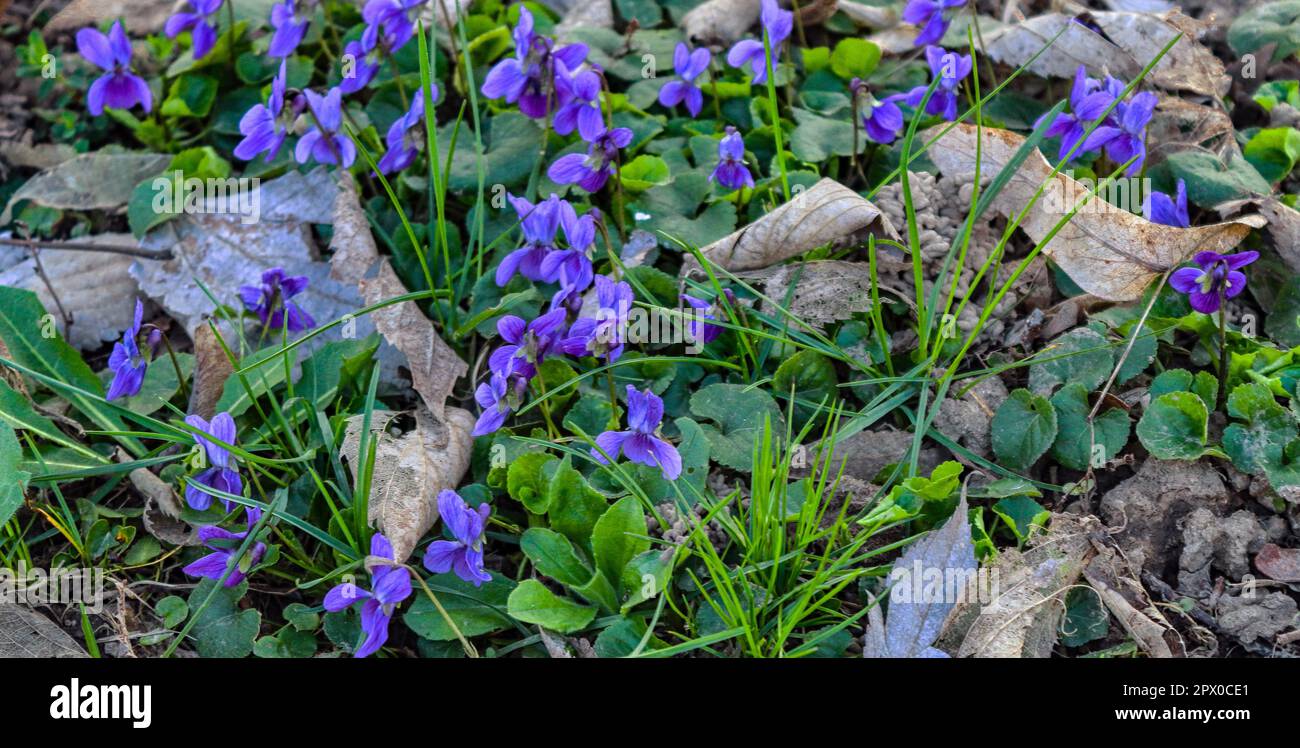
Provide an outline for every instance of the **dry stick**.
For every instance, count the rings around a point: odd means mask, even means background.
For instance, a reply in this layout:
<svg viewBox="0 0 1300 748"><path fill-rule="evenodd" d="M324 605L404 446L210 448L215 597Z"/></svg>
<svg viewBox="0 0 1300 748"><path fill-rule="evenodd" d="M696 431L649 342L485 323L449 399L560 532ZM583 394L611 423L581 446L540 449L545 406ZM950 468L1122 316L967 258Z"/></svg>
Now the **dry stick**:
<svg viewBox="0 0 1300 748"><path fill-rule="evenodd" d="M148 259L165 261L173 259L173 252L169 249L154 250L138 247L132 247L124 245L100 244L94 244L82 242L3 238L0 243L15 246L34 249L74 250L81 251L115 253Z"/></svg>
<svg viewBox="0 0 1300 748"><path fill-rule="evenodd" d="M70 331L70 328L73 323L73 319L62 304L52 283L45 271L39 257L39 252L31 252L34 261L35 271L41 279L52 297L65 323L65 331Z"/></svg>

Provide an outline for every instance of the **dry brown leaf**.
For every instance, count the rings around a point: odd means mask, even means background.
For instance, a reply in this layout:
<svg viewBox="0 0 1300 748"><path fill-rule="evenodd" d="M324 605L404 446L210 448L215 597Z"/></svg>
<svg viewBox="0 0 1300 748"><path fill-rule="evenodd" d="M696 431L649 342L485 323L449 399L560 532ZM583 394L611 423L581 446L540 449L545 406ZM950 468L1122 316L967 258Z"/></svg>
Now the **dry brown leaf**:
<svg viewBox="0 0 1300 748"><path fill-rule="evenodd" d="M1096 198L1077 213L1042 249L1086 292L1111 301L1129 301L1139 298L1146 287L1160 275L1201 250L1223 252L1235 246L1253 229L1265 224L1258 216L1213 225L1179 228L1156 224ZM1068 176L1058 173L1019 226L1034 242L1041 241L1070 209L1083 202L1089 190ZM942 173L962 179L974 179L977 127L958 124L927 151ZM992 207L1007 217L1018 215L1033 199L1038 188L1051 177L1052 168L1040 153L1031 153L995 200ZM982 146L982 176L996 175L1025 141L1022 136L1005 130L985 128ZM932 128L921 135L928 140L939 136L941 128Z"/></svg>
<svg viewBox="0 0 1300 748"><path fill-rule="evenodd" d="M209 325L201 325L195 329L193 341L195 361L188 410L190 415L198 415L208 421L215 415L217 403L222 395L225 383L233 371L229 358Z"/></svg>
<svg viewBox="0 0 1300 748"><path fill-rule="evenodd" d="M13 194L0 217L0 224L9 223L12 208L19 200L28 200L45 207L74 210L91 210L116 208L127 203L133 190L139 182L160 173L172 159L168 155L145 153L96 151L72 158L36 175L26 182Z"/></svg>
<svg viewBox="0 0 1300 748"><path fill-rule="evenodd" d="M467 373L469 367L442 339L416 303L407 301L377 309L370 315L380 333L407 358L414 386L431 412L439 419L443 418L445 403L458 379ZM404 294L407 290L387 259L380 258L366 217L357 199L355 188L350 179L343 182L335 201L333 249L335 253L331 261L331 276L342 281L357 284L367 306Z"/></svg>
<svg viewBox="0 0 1300 748"><path fill-rule="evenodd" d="M823 179L751 224L703 248L702 253L715 266L734 271L764 268L818 247L829 245L843 247L861 243L869 233L897 240L898 234L886 216L871 202L834 180ZM683 274L699 267L693 258L687 258L682 267Z"/></svg>
<svg viewBox="0 0 1300 748"><path fill-rule="evenodd" d="M745 279L763 281L764 294L774 302L781 305L795 317L817 328L833 322L850 318L853 314L870 309L872 279L868 263L837 261L816 261L777 266L773 268L740 274ZM764 311L770 314L779 314L776 310L764 302ZM794 285L794 293L790 294L790 286Z"/></svg>
<svg viewBox="0 0 1300 748"><path fill-rule="evenodd" d="M45 308L53 313L60 330L72 345L82 350L99 348L104 342L116 339L132 323L135 299L139 292L137 284L128 271L134 260L127 255L105 252L48 249L40 251L40 263L49 282L49 286L38 274L35 260L30 257L0 273L0 285L24 288L37 294ZM77 241L92 244L135 246L137 241L130 234L103 234L83 238ZM58 311L60 305L71 317L72 323L69 330L64 330L64 321ZM58 299L58 306L50 291L51 285Z"/></svg>
<svg viewBox="0 0 1300 748"><path fill-rule="evenodd" d="M23 606L0 600L0 658L83 658L88 656L78 643L61 628L49 619Z"/></svg>
<svg viewBox="0 0 1300 748"><path fill-rule="evenodd" d="M556 39L565 40L574 29L587 27L592 28L612 28L614 24L614 15L611 0L581 0L568 6L561 21L555 28Z"/></svg>
<svg viewBox="0 0 1300 748"><path fill-rule="evenodd" d="M952 614L949 626L969 624L958 648L958 657L981 657L1044 658L1051 654L1065 609L1064 598L1094 551L1088 536L1102 526L1095 518L1056 513L1051 520L1047 531L1024 554L1012 548L1003 551L988 578L993 583L992 598L980 608L977 603L967 603ZM978 615L970 614L978 606Z"/></svg>
<svg viewBox="0 0 1300 748"><path fill-rule="evenodd" d="M1300 549L1292 548L1282 548L1272 543L1268 543L1261 547L1254 560L1256 568L1263 574L1271 579L1294 584L1300 583Z"/></svg>
<svg viewBox="0 0 1300 748"><path fill-rule="evenodd" d="M175 0L73 0L56 14L42 29L47 32L72 30L87 26L97 26L101 21L121 19L126 29L134 35L143 35L160 30L176 5Z"/></svg>
<svg viewBox="0 0 1300 748"><path fill-rule="evenodd" d="M410 556L419 540L438 520L437 495L442 489L454 489L468 469L472 442L473 415L459 408L452 407L445 410L445 420L439 420L422 408L415 412L415 428L399 437L391 436L385 427L399 414L389 411L374 411L371 416L372 435L377 439L375 460L372 474L368 516L370 523L387 537L393 546L396 561L402 562ZM360 464L358 456L363 416L358 415L348 418L341 451L355 472Z"/></svg>
<svg viewBox="0 0 1300 748"><path fill-rule="evenodd" d="M1175 11L1158 14L1106 11L1087 14L1086 18L1106 32L1104 37L1075 21L1076 16L1058 13L1039 15L1010 26L986 32L984 38L988 55L994 60L1015 67L1025 64L1048 42L1062 32L1053 45L1026 67L1029 72L1045 77L1072 78L1080 64L1095 78L1107 73L1128 80L1135 78L1163 47L1179 33L1184 35L1148 74L1144 81L1163 88L1217 96L1226 94L1230 81L1222 62L1207 48L1196 41L1205 30L1197 22Z"/></svg>
<svg viewBox="0 0 1300 748"><path fill-rule="evenodd" d="M1208 147L1223 159L1230 154L1237 156L1241 155L1233 137L1234 129L1231 119L1221 107L1206 106L1177 96L1162 93L1147 129L1148 141L1151 154L1168 154L1191 147Z"/></svg>
<svg viewBox="0 0 1300 748"><path fill-rule="evenodd" d="M838 0L837 9L856 24L871 28L887 29L898 25L900 21L898 9L893 7L882 7L869 5L851 0Z"/></svg>
<svg viewBox="0 0 1300 748"><path fill-rule="evenodd" d="M681 25L688 39L698 44L714 44L729 45L742 38L759 19L761 9L759 0L707 0L689 11L681 20Z"/></svg>
<svg viewBox="0 0 1300 748"><path fill-rule="evenodd" d="M1083 574L1088 583L1099 595L1103 603L1121 626L1148 656L1159 658L1182 657L1186 649L1181 637L1165 617L1138 579L1139 572L1105 533L1094 533L1092 541L1096 554L1084 567Z"/></svg>
<svg viewBox="0 0 1300 748"><path fill-rule="evenodd" d="M72 145L64 143L33 143L34 132L28 128L19 139L0 142L0 158L15 167L30 168L42 170L50 169L77 156L77 151Z"/></svg>

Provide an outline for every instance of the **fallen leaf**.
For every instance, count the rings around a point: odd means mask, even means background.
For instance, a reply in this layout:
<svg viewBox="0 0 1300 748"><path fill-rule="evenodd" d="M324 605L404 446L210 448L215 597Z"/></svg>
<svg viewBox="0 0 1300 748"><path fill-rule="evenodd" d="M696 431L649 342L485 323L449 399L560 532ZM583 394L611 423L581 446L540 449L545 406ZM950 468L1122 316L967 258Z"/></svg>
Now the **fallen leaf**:
<svg viewBox="0 0 1300 748"><path fill-rule="evenodd" d="M415 389L431 412L438 418L443 418L445 403L457 380L468 372L468 366L442 339L416 303L411 300L372 311L370 316L379 332L406 357ZM366 217L358 201L354 185L348 179L337 193L334 218L334 234L331 244L334 254L331 261L331 277L340 281L357 285L367 306L408 292L386 258L380 258Z"/></svg>
<svg viewBox="0 0 1300 748"><path fill-rule="evenodd" d="M759 0L707 0L691 10L682 17L681 24L687 38L697 44L718 44L727 46L742 38L759 19L761 9Z"/></svg>
<svg viewBox="0 0 1300 748"><path fill-rule="evenodd" d="M201 416L204 420L209 420L216 414L216 405L222 396L225 383L233 371L229 358L209 325L204 324L197 327L194 333L193 342L195 362L188 407L188 414Z"/></svg>
<svg viewBox="0 0 1300 748"><path fill-rule="evenodd" d="M838 0L837 9L856 24L867 27L885 29L897 26L900 21L898 10L892 7L884 7L869 5L851 0Z"/></svg>
<svg viewBox="0 0 1300 748"><path fill-rule="evenodd" d="M1164 616L1137 578L1137 571L1115 546L1093 542L1097 553L1084 567L1083 574L1088 583L1099 595L1104 605L1144 653L1153 658L1167 658L1185 655L1185 647L1178 633Z"/></svg>
<svg viewBox="0 0 1300 748"><path fill-rule="evenodd" d="M1205 30L1198 22L1175 11L1158 14L1112 11L1083 14L1082 19L1103 29L1104 37L1076 20L1076 16L1058 13L1038 15L1016 24L985 32L984 36L988 57L1013 67L1024 65L1046 44L1060 33L1054 44L1026 67L1027 71L1045 77L1072 78L1080 64L1095 78L1107 73L1128 81L1136 77L1164 46L1180 33L1184 36L1169 50L1143 80L1147 83L1171 90L1191 91L1205 95L1220 96L1226 93L1230 82L1222 62L1207 48L1196 41Z"/></svg>
<svg viewBox="0 0 1300 748"><path fill-rule="evenodd" d="M1139 298L1147 286L1166 270L1186 260L1197 251L1227 252L1264 221L1256 216L1211 225L1181 228L1156 224L1124 210L1107 205L1098 197L1089 202L1044 246L1043 251L1086 292L1111 301L1130 301ZM1030 154L992 204L995 210L1008 217L1018 215L1033 199L1038 187L1050 179L1054 179L1021 222L1019 227L1035 241L1042 241L1068 211L1083 202L1089 190L1061 172L1052 177L1052 168L1040 152ZM926 151L944 174L962 179L974 180L977 126L957 125ZM996 175L1025 141L1022 136L1005 130L985 128L982 143L982 175ZM921 134L926 140L940 135L939 127Z"/></svg>
<svg viewBox="0 0 1300 748"><path fill-rule="evenodd" d="M87 26L97 26L103 21L120 19L128 31L140 36L160 30L174 9L175 0L73 0L52 17L43 27L43 31L48 32L78 29Z"/></svg>
<svg viewBox="0 0 1300 748"><path fill-rule="evenodd" d="M34 292L54 317L60 330L74 347L84 350L99 348L105 342L115 340L133 321L134 301L139 292L136 282L128 273L134 258L122 254L103 252L49 249L40 251L40 261L49 285L38 275L35 260L30 257L0 273L0 285L23 288ZM136 245L136 240L130 234L103 234L79 239L82 243L130 246ZM60 306L72 317L72 326L64 330L64 320L58 311Z"/></svg>
<svg viewBox="0 0 1300 748"><path fill-rule="evenodd" d="M0 157L14 167L48 170L78 156L76 149L68 143L33 143L33 131L29 129L18 139L0 142Z"/></svg>
<svg viewBox="0 0 1300 748"><path fill-rule="evenodd" d="M48 618L17 604L0 601L0 658L83 658L88 656L77 642Z"/></svg>
<svg viewBox="0 0 1300 748"><path fill-rule="evenodd" d="M1292 548L1282 548L1272 543L1266 543L1255 556L1254 562L1257 569L1271 579L1293 584L1300 584L1300 549Z"/></svg>
<svg viewBox="0 0 1300 748"><path fill-rule="evenodd" d="M557 39L564 40L571 31L577 28L587 27L600 28L612 28L614 24L614 15L611 0L581 0L567 5L561 22L555 26L555 35Z"/></svg>
<svg viewBox="0 0 1300 748"><path fill-rule="evenodd" d="M975 589L965 581L975 580L978 564L975 558L966 500L963 496L953 513L943 526L915 542L895 562L890 572L891 600L883 627L878 620L870 620L864 643L863 657L931 658L949 656L933 646L956 603L956 595ZM944 580L940 595L913 600L914 593L924 587L926 594L933 591L929 582L932 572L937 570ZM949 579L962 580L950 584ZM871 610L878 613L878 605Z"/></svg>
<svg viewBox="0 0 1300 748"><path fill-rule="evenodd" d="M764 268L812 249L828 245L843 247L861 243L869 233L897 240L898 235L888 218L871 202L834 180L823 179L753 223L703 248L701 252L713 265L734 271ZM691 256L683 262L682 274L699 267Z"/></svg>
<svg viewBox="0 0 1300 748"><path fill-rule="evenodd" d="M0 226L11 221L11 209L18 201L27 200L45 207L61 209L86 210L117 208L127 203L133 190L140 181L157 174L168 165L171 159L168 155L145 153L96 151L68 160L36 175L26 182L13 194L0 217Z"/></svg>
<svg viewBox="0 0 1300 748"><path fill-rule="evenodd" d="M371 415L372 436L378 439L371 481L368 520L392 542L396 560L400 563L410 556L419 540L438 520L437 495L442 489L454 489L468 469L472 442L470 434L475 419L470 413L459 408L452 407L445 410L445 421L440 421L422 408L415 412L415 428L399 437L389 434L386 427L399 413L375 410ZM344 438L340 450L355 473L360 464L358 456L363 415L348 417Z"/></svg>
<svg viewBox="0 0 1300 748"><path fill-rule="evenodd" d="M872 279L868 263L837 261L816 261L782 265L759 271L739 274L745 279L763 281L764 295L787 310L790 314L808 324L820 328L829 323L850 318L853 314L867 311L870 307ZM762 309L765 313L780 316L780 312L765 302Z"/></svg>

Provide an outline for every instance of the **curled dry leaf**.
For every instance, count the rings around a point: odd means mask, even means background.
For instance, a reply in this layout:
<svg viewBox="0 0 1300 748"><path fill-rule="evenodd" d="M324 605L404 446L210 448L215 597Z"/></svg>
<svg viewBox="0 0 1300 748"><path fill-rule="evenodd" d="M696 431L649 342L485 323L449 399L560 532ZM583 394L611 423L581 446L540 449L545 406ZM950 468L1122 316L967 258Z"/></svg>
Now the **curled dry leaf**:
<svg viewBox="0 0 1300 748"><path fill-rule="evenodd" d="M706 0L683 16L681 24L687 38L695 43L729 45L743 37L750 28L758 21L761 10L759 0Z"/></svg>
<svg viewBox="0 0 1300 748"><path fill-rule="evenodd" d="M18 201L29 200L44 207L75 210L111 209L125 205L139 182L158 173L172 160L168 155L144 153L96 151L72 158L36 175L26 182L13 194L0 217L0 226L11 221L11 210Z"/></svg>
<svg viewBox="0 0 1300 748"><path fill-rule="evenodd" d="M703 248L702 253L715 266L734 271L764 268L818 247L829 245L843 247L861 243L869 233L897 240L898 234L887 217L871 202L834 180L824 178L788 202L771 211L755 222ZM699 268L693 258L687 258L683 265L682 274Z"/></svg>
<svg viewBox="0 0 1300 748"><path fill-rule="evenodd" d="M445 403L456 381L467 373L468 366L442 339L416 303L411 300L377 309L370 315L381 334L406 357L415 389L436 418L443 418ZM380 258L366 217L358 201L354 185L347 179L337 193L334 220L334 234L331 244L334 254L331 263L331 276L338 280L357 285L367 306L386 299L405 294L407 290L386 258Z"/></svg>
<svg viewBox="0 0 1300 748"><path fill-rule="evenodd" d="M1107 11L1084 14L1080 18L1101 28L1105 37L1076 21L1076 16L1057 13L1038 15L1013 25L985 32L984 37L988 55L996 61L1015 67L1025 64L1046 44L1060 33L1054 44L1026 67L1029 72L1045 77L1072 78L1079 65L1084 65L1095 78L1107 72L1128 81L1136 77L1161 49L1179 34L1183 35L1144 79L1148 83L1171 90L1189 91L1210 96L1220 96L1226 93L1230 82L1222 62L1207 48L1196 41L1205 30L1198 22L1175 11L1157 14L1130 12Z"/></svg>
<svg viewBox="0 0 1300 748"><path fill-rule="evenodd" d="M838 0L837 9L856 24L870 28L887 29L898 25L900 21L898 9L894 7L882 7L869 5L851 0Z"/></svg>
<svg viewBox="0 0 1300 748"><path fill-rule="evenodd" d="M374 411L371 416L372 436L377 439L369 500L369 521L391 541L397 561L402 562L410 556L419 540L438 520L437 495L442 489L454 489L469 467L474 419L469 412L451 406L445 410L445 420L439 420L422 407L415 412L415 428L399 437L391 436L385 427L399 414L389 411ZM363 415L348 418L341 450L355 474L361 464L358 457Z"/></svg>
<svg viewBox="0 0 1300 748"><path fill-rule="evenodd" d="M173 0L74 0L53 16L43 28L45 32L73 30L86 26L98 26L101 22L120 18L131 33L143 35L161 30L166 20L171 14L176 4Z"/></svg>
<svg viewBox="0 0 1300 748"><path fill-rule="evenodd" d="M1267 231L1272 239L1277 253L1292 270L1300 273L1300 212L1272 197L1258 199L1236 200L1218 205L1214 208L1223 217L1234 215L1247 206L1254 206L1267 222Z"/></svg>
<svg viewBox="0 0 1300 748"><path fill-rule="evenodd" d="M15 167L47 170L78 156L76 149L68 143L33 143L34 132L28 128L18 139L0 141L0 159Z"/></svg>
<svg viewBox="0 0 1300 748"><path fill-rule="evenodd" d="M1185 647L1179 635L1138 580L1138 573L1120 551L1111 542L1101 543L1093 540L1096 555L1084 566L1083 574L1089 585L1096 591L1104 605L1146 655L1157 658L1167 658L1185 655Z"/></svg>
<svg viewBox="0 0 1300 748"><path fill-rule="evenodd" d="M42 615L23 606L8 602L0 601L0 658L84 658L88 655L63 629Z"/></svg>
<svg viewBox="0 0 1300 748"><path fill-rule="evenodd" d="M1265 222L1256 216L1211 225L1182 228L1159 225L1095 198L1082 207L1042 250L1083 289L1108 301L1129 301L1139 298L1146 287L1162 273L1202 250L1225 252ZM1086 200L1088 188L1062 173L1051 176L1052 168L1040 152L1031 153L994 201L993 208L1007 217L1016 216L1030 204L1040 185L1054 179L1020 222L1020 228L1035 242L1042 241L1068 211ZM977 126L958 125L937 141L927 152L944 174L974 180ZM986 178L998 173L1024 142L1023 136L1004 130L984 128L981 172ZM940 135L941 128L932 128L921 135L928 140Z"/></svg>
<svg viewBox="0 0 1300 748"><path fill-rule="evenodd" d="M194 333L193 342L195 361L188 408L188 414L201 416L205 421L209 420L215 415L217 402L221 399L225 382L234 370L229 359L209 324L198 325Z"/></svg>
<svg viewBox="0 0 1300 748"><path fill-rule="evenodd" d="M595 28L612 28L614 24L614 15L611 0L582 0L568 4L564 11L563 20L555 27L555 34L558 39L566 39L568 34L575 29L584 27Z"/></svg>
<svg viewBox="0 0 1300 748"><path fill-rule="evenodd" d="M45 309L53 313L60 330L72 345L80 349L94 349L116 338L133 322L134 300L139 291L136 282L128 273L134 259L125 255L106 252L63 250L39 250L41 267L49 283L40 277L35 261L31 256L0 273L0 285L23 288L36 293ZM79 239L83 243L126 246L136 246L136 240L130 234L103 234ZM71 327L65 330L60 307L72 318Z"/></svg>
<svg viewBox="0 0 1300 748"><path fill-rule="evenodd" d="M743 279L763 281L765 295L804 322L818 328L833 322L850 318L853 314L869 310L872 281L869 265L861 262L829 261L810 262L784 265L739 274ZM781 314L765 302L763 312L775 315Z"/></svg>
<svg viewBox="0 0 1300 748"><path fill-rule="evenodd" d="M1065 610L1064 597L1094 552L1088 535L1102 527L1095 518L1055 513L1050 521L1048 530L1024 553L1011 548L1002 552L989 574L992 596L982 606L978 603L966 603L953 613L949 626L967 626L958 649L958 657L975 657L1045 658L1051 654Z"/></svg>
<svg viewBox="0 0 1300 748"><path fill-rule="evenodd" d="M1271 542L1261 547L1254 560L1256 568L1262 573L1271 579L1292 584L1300 584L1300 549L1292 548L1282 548Z"/></svg>

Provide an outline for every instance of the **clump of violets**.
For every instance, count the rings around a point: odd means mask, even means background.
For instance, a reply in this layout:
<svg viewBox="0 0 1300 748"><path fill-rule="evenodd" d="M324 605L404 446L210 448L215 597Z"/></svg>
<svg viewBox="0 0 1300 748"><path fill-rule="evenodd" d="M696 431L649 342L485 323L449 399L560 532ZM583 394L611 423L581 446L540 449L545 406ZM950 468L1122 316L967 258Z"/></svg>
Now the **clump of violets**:
<svg viewBox="0 0 1300 748"><path fill-rule="evenodd" d="M761 21L772 55L771 65L774 71L780 56L780 47L791 33L793 26L793 12L781 9L775 0L762 0ZM738 68L748 65L752 73L751 83L757 85L767 82L767 58L763 40L746 39L738 42L728 52L727 61L730 66Z"/></svg>
<svg viewBox="0 0 1300 748"><path fill-rule="evenodd" d="M1223 301L1235 297L1245 290L1248 278L1239 270L1258 259L1259 252L1247 251L1225 255L1209 251L1201 251L1194 256L1197 267L1180 268L1170 276L1169 283L1175 290L1188 295L1192 308L1199 312L1210 314L1219 310Z"/></svg>
<svg viewBox="0 0 1300 748"><path fill-rule="evenodd" d="M316 324L311 315L289 299L305 291L309 284L309 278L305 276L287 276L282 268L276 267L262 272L260 286L242 285L239 290L240 297L247 311L256 315L264 328L277 330L287 325L289 332L299 332L313 328Z"/></svg>
<svg viewBox="0 0 1300 748"><path fill-rule="evenodd" d="M665 107L674 107L684 102L687 110L693 118L698 116L703 106L703 95L696 83L697 78L708 68L711 62L711 55L708 49L703 47L692 50L686 43L679 42L674 50L673 65L679 80L668 81L659 91L658 102Z"/></svg>
<svg viewBox="0 0 1300 748"><path fill-rule="evenodd" d="M492 372L508 376L514 374L529 378L535 376L537 365L558 351L568 310L557 308L528 322L515 315L505 315L498 320L497 327L499 334L506 344L497 348L489 357L489 367Z"/></svg>
<svg viewBox="0 0 1300 748"><path fill-rule="evenodd" d="M202 59L210 52L217 40L217 31L215 22L211 18L221 7L224 0L186 0L189 7L193 8L193 12L178 12L169 17L164 27L165 34L170 38L174 38L186 30L191 31L192 57L196 60Z"/></svg>
<svg viewBox="0 0 1300 748"><path fill-rule="evenodd" d="M939 84L926 103L925 113L931 115L941 115L945 120L954 121L957 115L958 89L960 82L968 76L972 69L972 60L970 56L957 54L935 46L926 47L925 55L933 77L939 79ZM917 86L906 94L905 101L909 106L918 107L924 99L929 86Z"/></svg>
<svg viewBox="0 0 1300 748"><path fill-rule="evenodd" d="M719 142L718 148L719 162L709 176L709 181L715 181L727 189L736 190L746 187L753 188L755 183L752 175L744 161L745 144L742 137L735 127L728 125L724 136Z"/></svg>
<svg viewBox="0 0 1300 748"><path fill-rule="evenodd" d="M901 17L904 22L921 28L914 44L919 47L935 44L944 36L950 23L950 19L945 12L966 5L966 0L909 0L904 8Z"/></svg>
<svg viewBox="0 0 1300 748"><path fill-rule="evenodd" d="M571 74L562 61L557 60L555 82L561 103L555 114L551 125L558 135L569 135L576 129L584 141L591 142L603 133L605 126L600 107L601 77L597 70L586 66Z"/></svg>
<svg viewBox="0 0 1300 748"><path fill-rule="evenodd" d="M433 573L445 573L451 570L461 579L478 587L492 579L491 574L484 569L484 555L483 550L487 520L492 510L487 503L481 503L477 509L472 508L453 490L442 490L437 498L440 517L455 539L451 540L436 540L428 546L423 562L425 567Z"/></svg>
<svg viewBox="0 0 1300 748"><path fill-rule="evenodd" d="M234 150L234 155L242 160L251 160L265 152L264 162L270 162L275 159L284 143L294 122L307 103L305 98L300 95L286 108L287 73L286 61L282 60L277 74L272 82L270 95L266 104L256 104L245 113L238 124L244 137Z"/></svg>
<svg viewBox="0 0 1300 748"><path fill-rule="evenodd" d="M1110 76L1101 81L1087 76L1085 66L1080 66L1077 71L1069 99L1071 111L1057 115L1046 131L1046 137L1061 137L1061 146L1058 157L1063 159L1082 140L1074 155L1075 160L1086 153L1104 150L1106 156L1114 162L1123 164L1133 160L1124 175L1131 176L1141 170L1146 156L1145 129L1153 114L1158 97L1150 92L1140 92L1127 99L1116 102L1123 94L1125 87L1122 82ZM1095 124L1093 132L1084 139L1084 132ZM1112 104L1116 104L1109 115L1104 114Z"/></svg>
<svg viewBox="0 0 1300 748"><path fill-rule="evenodd" d="M850 89L867 137L874 142L885 144L893 142L903 128L904 120L902 112L896 103L897 95L878 100L871 92L867 82L855 77L850 84Z"/></svg>
<svg viewBox="0 0 1300 748"><path fill-rule="evenodd" d="M519 11L519 20L513 31L515 46L515 56L501 60L489 71L481 88L483 95L491 99L503 98L509 103L517 103L521 112L527 116L536 119L544 118L567 102L560 99L564 94L556 87L557 61L570 71L579 69L587 55L587 45L579 43L556 47L552 40L534 33L534 20L531 12L521 5Z"/></svg>
<svg viewBox="0 0 1300 748"><path fill-rule="evenodd" d="M555 249L555 241L565 203L554 193L549 198L539 202L535 205L525 198L512 195L507 196L520 220L524 244L507 255L497 267L495 279L498 286L505 286L517 272L530 280L539 281L543 279L542 264L549 252Z"/></svg>
<svg viewBox="0 0 1300 748"><path fill-rule="evenodd" d="M323 97L310 90L304 91L309 111L313 114L316 125L298 141L295 151L295 157L298 162L304 164L311 160L324 164L340 164L345 168L350 167L356 158L356 150L352 139L340 133L342 125L342 92L335 86Z"/></svg>
<svg viewBox="0 0 1300 748"><path fill-rule="evenodd" d="M237 554L240 546L253 528L260 514L250 511L246 518L248 530L241 532L232 532L214 525L200 527L197 534L200 542L212 552L184 567L182 571L187 575L201 578L220 579L224 574ZM225 587L235 587L246 578L249 571L261 561L267 549L265 544L259 541L233 566L224 584Z"/></svg>
<svg viewBox="0 0 1300 748"><path fill-rule="evenodd" d="M269 56L276 58L286 58L292 55L304 37L320 0L284 0L273 6L270 17L270 22L274 30L268 49Z"/></svg>
<svg viewBox="0 0 1300 748"><path fill-rule="evenodd" d="M122 341L115 343L108 364L114 374L106 395L106 399L113 400L123 397L133 396L139 393L151 358L155 356L161 340L161 332L154 327L143 339L145 346L141 347L142 338L141 331L143 312L143 303L137 299L132 324L123 334Z"/></svg>
<svg viewBox="0 0 1300 748"><path fill-rule="evenodd" d="M147 81L133 73L131 67L132 47L120 21L115 21L107 35L93 28L80 29L76 35L77 48L81 56L106 72L92 83L87 94L87 109L93 116L101 115L105 107L120 109L129 109L139 103L146 113L152 110L152 96Z"/></svg>
<svg viewBox="0 0 1300 748"><path fill-rule="evenodd" d="M186 488L186 499L190 506L197 511L206 511L210 506L214 495L205 491L201 486L233 495L242 495L242 480L228 449L212 440L231 445L235 444L237 433L233 418L226 412L215 414L210 423L197 415L186 416L185 422L197 431L193 435L196 444L202 449L208 467L188 480ZM234 504L231 500L222 498L223 507L229 512Z"/></svg>
<svg viewBox="0 0 1300 748"><path fill-rule="evenodd" d="M579 217L570 203L561 202L560 221L568 247L550 251L543 259L540 267L542 280L549 283L558 283L560 287L552 299L552 306L557 307L575 298L592 284L593 268L589 254L594 246L597 214L595 210Z"/></svg>
<svg viewBox="0 0 1300 748"><path fill-rule="evenodd" d="M627 400L627 419L629 431L606 431L597 436L595 441L598 448L591 448L591 456L601 464L608 464L610 459L617 459L620 452L631 462L660 468L665 479L674 481L680 474L683 466L677 448L656 434L663 418L663 401L650 390L640 391L628 384L626 392Z"/></svg>
<svg viewBox="0 0 1300 748"><path fill-rule="evenodd" d="M397 606L411 595L412 589L409 570L395 562L392 545L384 535L377 534L371 539L370 556L366 562L370 568L371 581L370 590L365 590L350 582L335 586L325 595L324 608L330 612L340 612L359 602L363 602L360 618L361 629L365 637L353 656L359 658L367 657L377 651L387 642L389 625Z"/></svg>
<svg viewBox="0 0 1300 748"><path fill-rule="evenodd" d="M591 140L586 154L575 153L562 156L553 163L548 170L548 178L559 184L576 184L589 193L598 192L606 183L608 179L615 171L614 161L620 150L629 146L633 138L633 132L629 128L618 127L607 131L602 128L599 134Z"/></svg>
<svg viewBox="0 0 1300 748"><path fill-rule="evenodd" d="M1151 92L1141 92L1132 96L1130 100L1120 102L1115 109L1116 115L1111 121L1098 127L1085 139L1084 150L1094 150L1103 146L1108 159L1117 164L1132 162L1125 171L1125 176L1132 176L1140 171L1146 158L1146 127L1153 115L1159 97Z"/></svg>
<svg viewBox="0 0 1300 748"><path fill-rule="evenodd" d="M595 288L595 310L590 316L584 315L572 324L567 336L560 344L560 349L568 355L579 356L589 355L603 358L610 364L621 356L625 346L623 330L635 297L631 286L625 281L615 281L604 275L596 275L594 280Z"/></svg>
<svg viewBox="0 0 1300 748"><path fill-rule="evenodd" d="M721 326L709 324L700 320L717 320L725 311L717 301L711 302L686 294L681 294L680 299L697 311L697 318L690 320L687 327L688 334L692 340L706 345L717 339L725 329ZM723 293L727 302L733 309L737 308L737 300L731 289L724 289Z"/></svg>
<svg viewBox="0 0 1300 748"><path fill-rule="evenodd" d="M1179 179L1177 183L1174 197L1158 191L1153 191L1148 195L1143 207L1143 212L1147 219L1155 223L1176 227L1185 228L1190 225L1188 209L1186 188L1184 180Z"/></svg>
<svg viewBox="0 0 1300 748"><path fill-rule="evenodd" d="M1064 159L1082 138L1089 125L1101 118L1105 111L1115 99L1115 93L1108 87L1103 87L1102 82L1087 76L1085 67L1081 65L1076 72L1069 99L1069 111L1058 114L1045 132L1045 137L1058 137L1062 140L1057 158ZM1084 154L1084 150L1080 149L1075 158Z"/></svg>
<svg viewBox="0 0 1300 748"><path fill-rule="evenodd" d="M413 97L408 112L391 125L386 136L387 150L377 163L377 169L380 173L388 174L405 169L414 162L425 143L426 135L424 127L424 99L422 92ZM432 98L436 101L439 95L439 90L436 84L432 84Z"/></svg>

